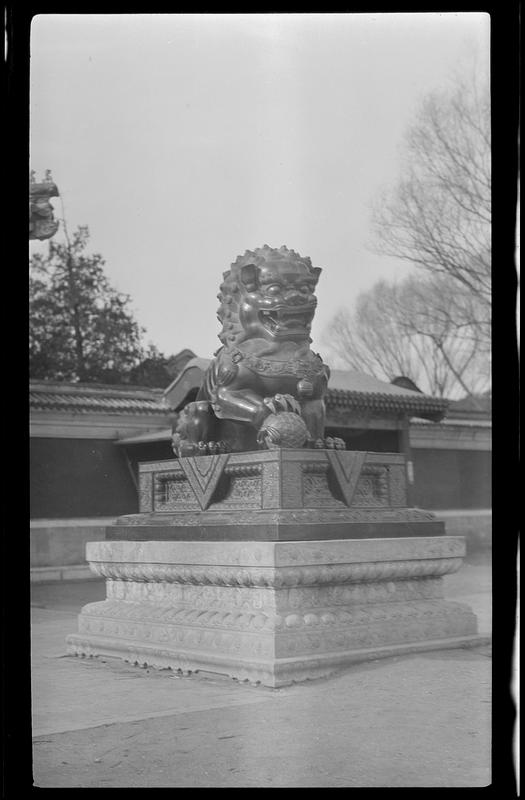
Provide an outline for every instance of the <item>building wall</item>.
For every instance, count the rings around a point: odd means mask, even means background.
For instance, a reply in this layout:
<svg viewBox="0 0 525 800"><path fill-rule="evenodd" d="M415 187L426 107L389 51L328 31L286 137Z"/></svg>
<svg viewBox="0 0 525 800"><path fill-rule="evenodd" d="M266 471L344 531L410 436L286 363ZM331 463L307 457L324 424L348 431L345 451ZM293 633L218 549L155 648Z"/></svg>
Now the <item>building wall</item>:
<svg viewBox="0 0 525 800"><path fill-rule="evenodd" d="M105 540L106 526L114 523L115 517L99 517L91 519L51 519L30 521L30 552L31 582L98 578L91 571L85 558L87 542Z"/></svg>
<svg viewBox="0 0 525 800"><path fill-rule="evenodd" d="M446 534L450 536L462 536L466 538L467 554L471 554L477 551L492 549L492 510L467 509L465 510L436 510L436 517L445 523Z"/></svg>
<svg viewBox="0 0 525 800"><path fill-rule="evenodd" d="M416 506L433 510L444 509L491 509L491 452L487 451L451 450L439 449L412 449L414 468L413 502Z"/></svg>
<svg viewBox="0 0 525 800"><path fill-rule="evenodd" d="M327 425L325 432L325 436L339 437L344 440L348 450L376 452L402 452L400 437L400 432L397 430L365 430L363 431L346 428Z"/></svg>
<svg viewBox="0 0 525 800"><path fill-rule="evenodd" d="M117 446L112 440L33 438L31 444L30 511L32 519L55 519L114 516L138 511L137 493L127 462L127 454L136 474L137 462L172 458L172 452L168 441L132 447ZM413 503L420 507L434 509L470 509L491 508L491 453L487 451L428 449L417 448L412 451L414 466L414 484ZM344 437L350 449L399 452L398 435L396 431L370 432L360 436ZM330 428L327 433L333 435L343 433Z"/></svg>
<svg viewBox="0 0 525 800"><path fill-rule="evenodd" d="M115 516L126 513L138 512L138 498L132 477L126 463L125 453L110 440L85 439L33 438L30 445L31 452L30 465L30 514L32 519L56 519L105 516Z"/></svg>
<svg viewBox="0 0 525 800"><path fill-rule="evenodd" d="M159 441L157 442L150 442L142 444L124 445L118 445L119 448L126 449L129 459L133 465L138 479L138 464L142 462L166 460L174 458L174 453L170 441Z"/></svg>

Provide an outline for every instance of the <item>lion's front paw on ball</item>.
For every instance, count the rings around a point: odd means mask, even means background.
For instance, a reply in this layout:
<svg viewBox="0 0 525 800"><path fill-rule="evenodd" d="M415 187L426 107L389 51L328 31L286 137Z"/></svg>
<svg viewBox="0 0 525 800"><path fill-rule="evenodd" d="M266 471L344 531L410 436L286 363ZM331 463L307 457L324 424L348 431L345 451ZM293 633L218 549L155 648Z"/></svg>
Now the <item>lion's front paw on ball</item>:
<svg viewBox="0 0 525 800"><path fill-rule="evenodd" d="M272 414L277 414L281 412L291 412L300 415L301 413L301 406L298 400L289 394L281 394L277 393L272 397L266 397L263 401L264 405L269 409Z"/></svg>

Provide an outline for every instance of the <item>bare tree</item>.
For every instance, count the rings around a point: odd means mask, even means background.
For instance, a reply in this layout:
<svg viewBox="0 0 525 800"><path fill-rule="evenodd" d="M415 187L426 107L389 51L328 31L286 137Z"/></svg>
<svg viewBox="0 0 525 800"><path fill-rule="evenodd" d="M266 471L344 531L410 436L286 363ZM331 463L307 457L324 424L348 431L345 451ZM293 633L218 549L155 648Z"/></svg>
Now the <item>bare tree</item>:
<svg viewBox="0 0 525 800"><path fill-rule="evenodd" d="M408 130L402 148L402 176L395 187L384 191L373 206L372 223L374 238L371 248L380 253L408 261L416 266L448 279L452 297L459 290L461 308L454 302L455 308L451 310L456 320L461 311L464 324L476 329L476 339L486 347L490 346L491 264L491 186L490 101L488 83L478 76L460 79L452 89L429 94L422 102L413 125Z"/></svg>
<svg viewBox="0 0 525 800"><path fill-rule="evenodd" d="M396 288L381 280L371 290L362 293L358 296L354 312L343 309L338 312L328 327L324 339L331 352L345 365L358 371L364 371L383 379L390 380L398 375L405 375L417 383L420 379L420 368L419 359L415 359L406 334L396 323L394 316L397 307Z"/></svg>
<svg viewBox="0 0 525 800"><path fill-rule="evenodd" d="M438 273L424 276L418 275L409 276L402 284L398 293L399 301L397 322L415 347L420 340L425 340L429 347L430 363L424 363L428 384L441 396L452 395L460 391L470 395L486 390L490 385L490 348L485 338L485 330L482 326L484 307L477 297L462 285L455 285L447 276ZM433 369L433 380L429 378L429 368Z"/></svg>
<svg viewBox="0 0 525 800"><path fill-rule="evenodd" d="M478 303L467 289L452 289L449 279L441 275L420 275L414 274L399 283L379 282L358 297L354 312L340 310L327 330L326 341L332 352L342 364L359 371L364 371L389 381L400 375L408 377L425 392L442 397L452 397L484 391L490 383L489 355L479 337L476 326L464 322L465 316L477 313L472 307Z"/></svg>

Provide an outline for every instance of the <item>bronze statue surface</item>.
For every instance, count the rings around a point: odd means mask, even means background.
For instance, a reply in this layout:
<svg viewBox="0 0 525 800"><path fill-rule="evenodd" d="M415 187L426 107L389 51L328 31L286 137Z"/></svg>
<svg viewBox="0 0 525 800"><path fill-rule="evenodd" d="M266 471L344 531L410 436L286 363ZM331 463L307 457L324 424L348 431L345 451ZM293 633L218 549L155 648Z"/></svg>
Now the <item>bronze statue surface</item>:
<svg viewBox="0 0 525 800"><path fill-rule="evenodd" d="M174 450L178 456L184 456L277 447L344 447L342 440L324 440L325 413L324 398L330 373L320 356L311 350L310 330L317 303L315 292L321 269L313 267L310 260L283 246L277 249L265 245L238 257L225 274L220 288L218 318L223 327L219 337L223 345L217 352L205 375L195 402L189 403L181 412L173 439Z"/></svg>

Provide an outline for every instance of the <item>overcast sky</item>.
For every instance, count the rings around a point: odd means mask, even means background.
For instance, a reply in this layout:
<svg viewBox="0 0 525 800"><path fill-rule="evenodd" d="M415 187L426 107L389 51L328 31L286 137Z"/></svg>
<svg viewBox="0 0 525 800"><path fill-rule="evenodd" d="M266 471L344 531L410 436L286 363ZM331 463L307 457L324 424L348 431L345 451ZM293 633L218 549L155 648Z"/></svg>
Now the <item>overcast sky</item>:
<svg viewBox="0 0 525 800"><path fill-rule="evenodd" d="M323 334L333 314L380 278L400 278L409 270L403 263L369 253L369 205L381 187L394 181L399 169L398 148L418 102L426 92L445 86L474 48L486 64L489 52L489 16L481 13L425 14L40 15L33 21L31 48L31 165L40 180L49 168L61 194L69 228L87 224L91 232L90 249L104 255L108 277L116 288L131 295L137 320L148 330L146 338L168 355L187 347L207 358L219 347L216 296L223 273L240 252L266 244L293 248L323 269L318 288L319 307L312 331L315 349L327 356L329 349ZM46 251L48 243L34 242L30 252ZM53 200L57 217L62 215L60 200Z"/></svg>

